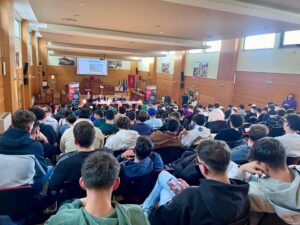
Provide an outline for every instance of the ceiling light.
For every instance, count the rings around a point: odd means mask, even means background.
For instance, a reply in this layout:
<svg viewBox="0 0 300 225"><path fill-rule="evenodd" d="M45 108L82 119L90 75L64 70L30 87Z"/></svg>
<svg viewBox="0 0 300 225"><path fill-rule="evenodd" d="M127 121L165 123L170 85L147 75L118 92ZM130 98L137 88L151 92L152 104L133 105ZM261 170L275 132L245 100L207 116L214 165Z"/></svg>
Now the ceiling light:
<svg viewBox="0 0 300 225"><path fill-rule="evenodd" d="M159 32L159 34L163 34L163 32Z"/></svg>
<svg viewBox="0 0 300 225"><path fill-rule="evenodd" d="M78 4L81 6L82 6L86 5L83 3Z"/></svg>

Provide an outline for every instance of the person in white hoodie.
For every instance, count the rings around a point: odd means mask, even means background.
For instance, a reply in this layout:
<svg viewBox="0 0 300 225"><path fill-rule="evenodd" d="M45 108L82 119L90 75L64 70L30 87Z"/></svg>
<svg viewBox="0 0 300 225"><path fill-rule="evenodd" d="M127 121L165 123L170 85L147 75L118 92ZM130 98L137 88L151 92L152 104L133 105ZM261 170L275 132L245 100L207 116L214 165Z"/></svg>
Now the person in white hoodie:
<svg viewBox="0 0 300 225"><path fill-rule="evenodd" d="M251 224L256 224L256 222L263 213L275 213L284 221L289 224L300 225L300 166L294 166L288 167L286 163L286 151L281 143L277 140L273 138L262 138L256 142L250 152L249 158L252 162L242 165L239 167L232 167L236 172L230 171L229 173L229 177L239 179L248 180L250 185L249 193L251 217Z"/></svg>
<svg viewBox="0 0 300 225"><path fill-rule="evenodd" d="M220 104L218 103L214 103L213 107L214 105L214 107L212 111L210 112L209 113L208 122L220 121L225 120L225 116L224 113L220 108Z"/></svg>
<svg viewBox="0 0 300 225"><path fill-rule="evenodd" d="M192 119L191 125L195 127L191 130L189 131L183 130L180 136L182 144L187 147L190 147L196 139L200 138L203 139L207 139L211 137L210 129L204 127L206 120L205 116L202 114L197 114L193 116Z"/></svg>
<svg viewBox="0 0 300 225"><path fill-rule="evenodd" d="M116 124L119 129L119 130L116 134L109 136L107 140L106 141L105 146L113 151L134 148L136 144L137 140L139 136L138 132L133 130L128 130L131 126L131 122L129 118L125 116L126 117L121 117L117 120Z"/></svg>

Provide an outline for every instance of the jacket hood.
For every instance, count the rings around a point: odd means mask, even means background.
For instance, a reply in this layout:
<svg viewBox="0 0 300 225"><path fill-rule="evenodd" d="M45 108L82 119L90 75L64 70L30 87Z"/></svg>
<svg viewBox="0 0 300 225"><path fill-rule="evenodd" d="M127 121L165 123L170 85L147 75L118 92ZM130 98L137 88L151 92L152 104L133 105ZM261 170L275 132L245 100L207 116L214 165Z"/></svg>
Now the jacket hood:
<svg viewBox="0 0 300 225"><path fill-rule="evenodd" d="M291 224L299 225L300 223L300 168L299 165L297 169L290 169L290 170L294 176L294 180L290 183L286 183L275 179L270 178L266 179L260 179L262 190L266 195L269 202L273 207L279 217L283 219L286 223Z"/></svg>
<svg viewBox="0 0 300 225"><path fill-rule="evenodd" d="M24 147L31 144L33 141L34 140L30 139L29 132L27 131L16 128L10 128L4 133L0 139L0 145L2 149L2 154L7 148L7 150L12 149L16 149Z"/></svg>
<svg viewBox="0 0 300 225"><path fill-rule="evenodd" d="M196 125L194 129L198 129L198 130L200 134L201 138L208 138L211 134L210 129L203 126Z"/></svg>
<svg viewBox="0 0 300 225"><path fill-rule="evenodd" d="M237 220L246 216L249 210L249 202L248 198L249 184L242 181L231 179L231 184L227 184L220 182L212 180L206 179L201 179L201 183L199 187L201 189L201 193L206 193L202 197L205 205L213 218L218 221L222 224L229 224Z"/></svg>

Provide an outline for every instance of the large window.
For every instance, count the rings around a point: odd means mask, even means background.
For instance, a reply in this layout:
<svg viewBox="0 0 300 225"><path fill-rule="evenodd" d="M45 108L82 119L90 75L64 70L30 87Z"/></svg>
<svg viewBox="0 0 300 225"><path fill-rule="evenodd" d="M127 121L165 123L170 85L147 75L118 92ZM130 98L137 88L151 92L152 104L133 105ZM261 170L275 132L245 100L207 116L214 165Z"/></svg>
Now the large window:
<svg viewBox="0 0 300 225"><path fill-rule="evenodd" d="M268 34L251 36L246 37L244 43L244 50L248 50L263 49L269 49L274 48L275 42L275 37L276 37L275 33L270 33L272 34Z"/></svg>
<svg viewBox="0 0 300 225"><path fill-rule="evenodd" d="M300 30L296 30L294 31L290 31L284 32L281 36L281 47L300 47Z"/></svg>
<svg viewBox="0 0 300 225"><path fill-rule="evenodd" d="M14 25L15 27L15 36L19 38L21 38L21 24L19 20L15 19Z"/></svg>
<svg viewBox="0 0 300 225"><path fill-rule="evenodd" d="M210 46L210 48L204 49L197 49L189 50L188 53L203 53L208 52L206 53L216 52L220 52L221 50L221 40L217 40L219 41L214 41L204 42L204 45L206 45Z"/></svg>

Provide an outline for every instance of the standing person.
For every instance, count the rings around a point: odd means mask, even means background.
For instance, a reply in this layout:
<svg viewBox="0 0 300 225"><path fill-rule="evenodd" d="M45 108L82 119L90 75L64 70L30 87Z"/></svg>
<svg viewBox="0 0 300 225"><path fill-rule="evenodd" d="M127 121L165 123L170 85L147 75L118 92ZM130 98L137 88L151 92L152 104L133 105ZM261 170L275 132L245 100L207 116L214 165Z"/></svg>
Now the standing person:
<svg viewBox="0 0 300 225"><path fill-rule="evenodd" d="M296 103L295 97L293 93L289 93L285 100L283 101L282 106L283 107L285 105L289 105L289 107L295 110L296 110L297 106L297 101Z"/></svg>

